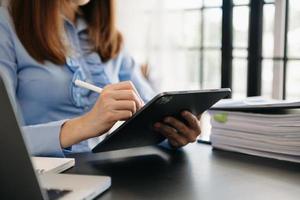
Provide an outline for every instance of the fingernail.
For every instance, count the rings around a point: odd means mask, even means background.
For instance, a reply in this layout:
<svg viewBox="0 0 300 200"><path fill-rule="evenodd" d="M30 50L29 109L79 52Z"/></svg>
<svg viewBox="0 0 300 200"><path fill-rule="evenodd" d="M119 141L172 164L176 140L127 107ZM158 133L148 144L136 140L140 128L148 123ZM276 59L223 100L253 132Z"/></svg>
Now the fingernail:
<svg viewBox="0 0 300 200"><path fill-rule="evenodd" d="M154 126L155 128L159 128L160 127L160 123L155 123Z"/></svg>

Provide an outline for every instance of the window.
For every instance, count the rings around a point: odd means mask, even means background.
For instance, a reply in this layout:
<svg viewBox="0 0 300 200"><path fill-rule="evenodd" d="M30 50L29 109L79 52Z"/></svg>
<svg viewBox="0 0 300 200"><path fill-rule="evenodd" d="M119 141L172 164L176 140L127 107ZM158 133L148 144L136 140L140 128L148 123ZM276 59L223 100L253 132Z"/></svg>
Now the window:
<svg viewBox="0 0 300 200"><path fill-rule="evenodd" d="M232 77L232 92L233 90L232 97L235 98L245 98L247 89L247 76L248 54L248 43L249 21L249 1L245 0L241 1L235 0L232 6L233 6L232 10L233 14L232 24L233 32L233 46Z"/></svg>
<svg viewBox="0 0 300 200"><path fill-rule="evenodd" d="M300 5L299 1L293 0L279 0L266 2L268 10L264 10L264 37L263 72L263 94L274 98L283 99L300 99L300 93L297 86L300 80L300 71L299 67L300 59L300 41L299 37L300 29Z"/></svg>
<svg viewBox="0 0 300 200"><path fill-rule="evenodd" d="M202 30L201 23L202 11L201 13L202 4L202 0L141 0L137 1L133 0L118 0L119 10L119 26L124 34L127 46L131 53L139 63L148 63L152 72L153 76L149 77L151 84L159 91L186 89L201 89L201 69L200 65L201 59L201 37Z"/></svg>
<svg viewBox="0 0 300 200"><path fill-rule="evenodd" d="M200 71L201 69L200 79L202 88L220 88L221 84L221 54L222 22L222 0L207 0L203 2L201 10L202 19L201 24L202 35L201 40L201 60Z"/></svg>
<svg viewBox="0 0 300 200"><path fill-rule="evenodd" d="M167 90L232 87L232 98L245 98L246 96L261 95L268 98L289 99L300 98L300 93L297 89L300 79L300 2L296 0L186 0L142 0L138 1L132 0L119 0L119 7L122 12L123 32L132 32L126 35L131 39L127 44L134 44L129 48L139 62L148 62L153 68L154 74L164 78L152 82L161 85L160 90Z"/></svg>
<svg viewBox="0 0 300 200"><path fill-rule="evenodd" d="M262 35L263 33L262 39L263 37L262 50L262 93L261 91L262 96L269 98L272 98L273 77L274 59L274 26L275 10L275 6L274 2L268 1L270 2L265 2L263 10L263 30ZM279 61L274 61L277 62Z"/></svg>
<svg viewBox="0 0 300 200"><path fill-rule="evenodd" d="M286 46L287 50L286 61L285 59L286 64L285 65L286 69L285 80L285 97L288 99L299 99L300 97L299 82L300 84L300 41L299 37L300 31L300 2L296 0L287 0L287 11L286 15L288 19L287 18L287 23L286 27L287 31L285 32L287 40L287 44Z"/></svg>

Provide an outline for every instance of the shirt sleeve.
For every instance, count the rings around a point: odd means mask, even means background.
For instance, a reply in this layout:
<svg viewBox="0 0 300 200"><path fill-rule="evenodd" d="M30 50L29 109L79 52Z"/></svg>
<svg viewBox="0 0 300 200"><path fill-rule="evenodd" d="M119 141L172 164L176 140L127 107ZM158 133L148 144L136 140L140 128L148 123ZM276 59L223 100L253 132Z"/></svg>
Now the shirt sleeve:
<svg viewBox="0 0 300 200"><path fill-rule="evenodd" d="M7 88L8 92L11 97L13 106L17 114L20 119L22 125L25 125L22 122L22 116L18 104L16 94L18 81L17 70L17 65L16 52L14 47L13 32L7 20L3 19L3 17L1 14L0 19L0 73L6 83ZM60 131L61 127L64 121L56 122L31 126L23 126L23 137L27 145L28 150L32 155L47 156L64 156L63 151L60 145L60 139L59 141Z"/></svg>
<svg viewBox="0 0 300 200"><path fill-rule="evenodd" d="M60 134L61 126L65 123L66 119L61 121L53 122L42 124L31 126L24 126L22 127L23 131L23 136L26 142L27 146L28 149L31 154L35 156L47 156L64 157L64 152L61 147L60 142Z"/></svg>
<svg viewBox="0 0 300 200"><path fill-rule="evenodd" d="M141 71L140 65L138 65L132 57L126 54L124 54L120 70L119 77L120 81L127 81L129 80L133 82L134 86L135 86L144 102L147 102L156 95L149 83L142 74Z"/></svg>

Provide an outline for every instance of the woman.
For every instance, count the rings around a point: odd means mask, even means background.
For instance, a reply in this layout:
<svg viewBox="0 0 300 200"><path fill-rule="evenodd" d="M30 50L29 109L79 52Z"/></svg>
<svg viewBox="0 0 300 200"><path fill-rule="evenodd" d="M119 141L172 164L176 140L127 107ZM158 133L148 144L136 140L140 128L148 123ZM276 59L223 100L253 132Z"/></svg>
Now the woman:
<svg viewBox="0 0 300 200"><path fill-rule="evenodd" d="M144 105L143 101L147 101L153 96L153 92L141 74L141 70L136 65L134 61L124 51L122 37L115 27L114 0L53 0L49 1L41 0L10 0L8 7L0 9L0 70L8 80L9 89L17 107L22 114L24 121L24 136L33 155L52 156L62 156L67 153L89 151L97 141L96 137L103 135L119 120L125 120L129 118ZM183 117L189 123L185 124L171 117L166 118L163 123L155 123L155 130L166 137L171 145L175 147L180 147L194 141L200 133L197 117L188 112L184 112ZM76 87L73 82L77 79L90 82L104 89L100 96L88 90Z"/></svg>

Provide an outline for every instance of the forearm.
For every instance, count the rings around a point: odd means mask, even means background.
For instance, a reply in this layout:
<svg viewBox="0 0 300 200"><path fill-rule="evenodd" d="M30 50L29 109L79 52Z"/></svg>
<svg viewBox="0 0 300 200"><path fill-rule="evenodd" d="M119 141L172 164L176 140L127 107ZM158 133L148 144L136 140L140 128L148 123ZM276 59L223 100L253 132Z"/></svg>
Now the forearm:
<svg viewBox="0 0 300 200"><path fill-rule="evenodd" d="M60 143L62 148L67 148L82 141L90 138L95 135L98 135L101 130L99 130L92 125L91 122L90 116L87 114L83 115L83 116L69 120L62 126L60 134Z"/></svg>
<svg viewBox="0 0 300 200"><path fill-rule="evenodd" d="M84 140L102 135L110 129L117 121L129 119L133 114L143 106L142 101L136 91L136 90L131 82L123 82L120 83L109 85L104 88L101 94L101 96L95 104L92 110L84 115L80 117L72 119L68 121L61 127L60 138L60 143L62 148L67 148Z"/></svg>
<svg viewBox="0 0 300 200"><path fill-rule="evenodd" d="M25 126L22 126L22 131L24 139L26 142L27 147L31 155L36 156L48 156L63 157L64 155L61 147L59 138L62 125L67 121L65 120L59 120L61 121L57 121L41 124Z"/></svg>

